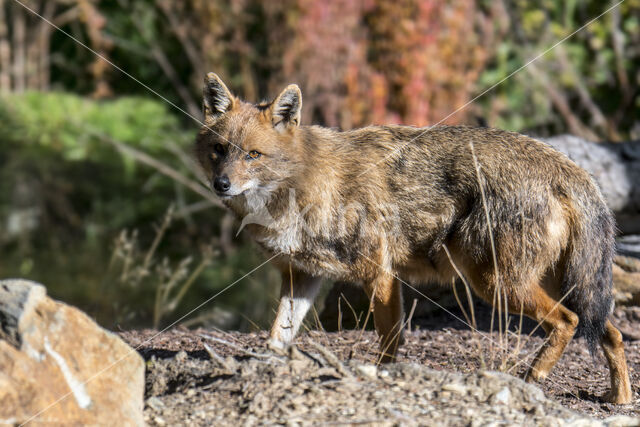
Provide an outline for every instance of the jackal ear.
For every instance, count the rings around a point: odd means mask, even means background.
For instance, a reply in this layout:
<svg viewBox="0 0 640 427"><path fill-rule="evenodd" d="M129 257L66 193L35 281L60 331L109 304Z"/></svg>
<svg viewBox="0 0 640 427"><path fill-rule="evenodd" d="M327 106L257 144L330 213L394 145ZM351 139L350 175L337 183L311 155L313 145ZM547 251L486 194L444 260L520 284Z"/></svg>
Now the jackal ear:
<svg viewBox="0 0 640 427"><path fill-rule="evenodd" d="M281 92L272 104L272 123L277 130L282 131L290 127L294 127L299 125L300 121L302 102L302 96L301 91L297 85L291 84Z"/></svg>
<svg viewBox="0 0 640 427"><path fill-rule="evenodd" d="M211 118L216 119L218 118L231 109L233 102L233 96L221 79L214 73L208 73L204 79L203 96L203 102L205 119Z"/></svg>

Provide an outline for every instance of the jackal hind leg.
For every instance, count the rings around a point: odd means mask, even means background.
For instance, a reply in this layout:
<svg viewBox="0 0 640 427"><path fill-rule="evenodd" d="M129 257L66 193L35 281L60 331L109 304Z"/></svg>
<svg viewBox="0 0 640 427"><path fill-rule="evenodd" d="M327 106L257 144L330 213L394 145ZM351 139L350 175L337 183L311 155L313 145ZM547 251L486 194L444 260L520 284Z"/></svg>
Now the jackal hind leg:
<svg viewBox="0 0 640 427"><path fill-rule="evenodd" d="M562 355L567 345L574 335L579 321L578 316L563 305L552 298L541 287L535 287L531 298L524 310L524 314L540 323L547 334L546 340L534 359L525 377L526 382L539 381L545 379Z"/></svg>
<svg viewBox="0 0 640 427"><path fill-rule="evenodd" d="M523 314L539 323L547 334L546 341L534 359L525 375L525 381L530 382L544 380L558 361L575 332L578 322L578 316L551 297L537 284L529 286L520 286L507 292L506 301L508 311L513 314ZM483 275L477 274L473 276L472 284L476 292L486 301L491 304L494 296L495 286L482 280Z"/></svg>
<svg viewBox="0 0 640 427"><path fill-rule="evenodd" d="M373 310L375 327L380 339L381 363L388 363L395 360L398 348L403 341L402 332L403 313L402 290L400 281L386 273L382 273L370 282L364 284L364 289L372 303L371 309Z"/></svg>
<svg viewBox="0 0 640 427"><path fill-rule="evenodd" d="M608 363L610 372L611 388L610 392L604 398L609 402L617 404L630 404L632 399L632 394L622 338L621 334L610 321L607 321L605 333L600 343Z"/></svg>

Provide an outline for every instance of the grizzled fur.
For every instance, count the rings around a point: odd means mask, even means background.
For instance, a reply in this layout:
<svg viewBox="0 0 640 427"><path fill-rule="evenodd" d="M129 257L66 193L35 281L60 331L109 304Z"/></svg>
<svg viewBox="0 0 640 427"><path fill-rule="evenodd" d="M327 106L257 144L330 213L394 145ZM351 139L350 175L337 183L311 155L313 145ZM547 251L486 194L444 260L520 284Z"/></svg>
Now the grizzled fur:
<svg viewBox="0 0 640 427"><path fill-rule="evenodd" d="M447 284L456 277L455 264L478 294L491 304L496 289L506 293L508 308L539 320L549 335L551 344L541 350L529 374L532 379L544 379L576 329L585 335L592 347L601 342L611 368L613 401L624 402L631 398L620 334L607 322L612 309L613 218L591 177L561 153L540 142L519 134L495 129L454 126L419 128L404 126L374 126L343 132L316 126L299 126L302 96L297 86L290 85L270 104L252 105L235 98L215 74L207 75L204 91L206 122L197 138L196 151L200 164L225 204L240 218L250 234L269 254L278 255L275 262L284 275L281 305L271 334L273 346L291 342L319 286L320 277L359 283L371 297L376 327L381 337L384 361L392 360L402 337L401 280L413 283L437 281ZM228 181L229 189L221 188L222 178Z"/></svg>

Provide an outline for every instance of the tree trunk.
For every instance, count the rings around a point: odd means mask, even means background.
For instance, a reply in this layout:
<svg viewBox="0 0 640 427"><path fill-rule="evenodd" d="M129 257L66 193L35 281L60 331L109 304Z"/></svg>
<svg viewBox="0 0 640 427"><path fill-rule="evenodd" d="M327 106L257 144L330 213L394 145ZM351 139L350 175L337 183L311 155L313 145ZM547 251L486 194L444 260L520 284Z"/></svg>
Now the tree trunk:
<svg viewBox="0 0 640 427"><path fill-rule="evenodd" d="M8 39L8 25L6 17L6 11L5 9L6 5L4 0L0 0L0 92L11 92L11 46Z"/></svg>
<svg viewBox="0 0 640 427"><path fill-rule="evenodd" d="M38 39L39 59L38 63L39 85L38 89L42 91L48 91L50 86L50 43L53 27L48 22L42 21L40 25ZM43 17L49 21L53 20L56 6L54 1L47 0L43 12Z"/></svg>
<svg viewBox="0 0 640 427"><path fill-rule="evenodd" d="M26 17L24 9L19 5L14 4L12 9L13 21L13 36L14 62L13 67L14 87L14 91L19 92L23 92L26 87Z"/></svg>

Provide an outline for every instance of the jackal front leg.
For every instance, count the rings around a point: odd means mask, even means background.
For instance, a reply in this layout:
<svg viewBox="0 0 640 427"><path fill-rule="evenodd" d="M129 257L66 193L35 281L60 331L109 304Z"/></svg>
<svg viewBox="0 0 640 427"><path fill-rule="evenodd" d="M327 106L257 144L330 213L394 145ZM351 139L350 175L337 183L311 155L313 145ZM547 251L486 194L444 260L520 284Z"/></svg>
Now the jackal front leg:
<svg viewBox="0 0 640 427"><path fill-rule="evenodd" d="M301 325L319 290L321 283L321 279L298 271L293 270L291 275L288 270L282 272L282 280L280 301L276 317L271 330L269 343L269 347L277 349L282 349L292 341Z"/></svg>
<svg viewBox="0 0 640 427"><path fill-rule="evenodd" d="M403 311L402 292L401 283L388 273L382 273L372 281L364 285L364 288L371 301L371 309L373 310L375 326L381 341L380 346L381 355L380 360L383 364L394 361L399 346L403 341L402 333Z"/></svg>

